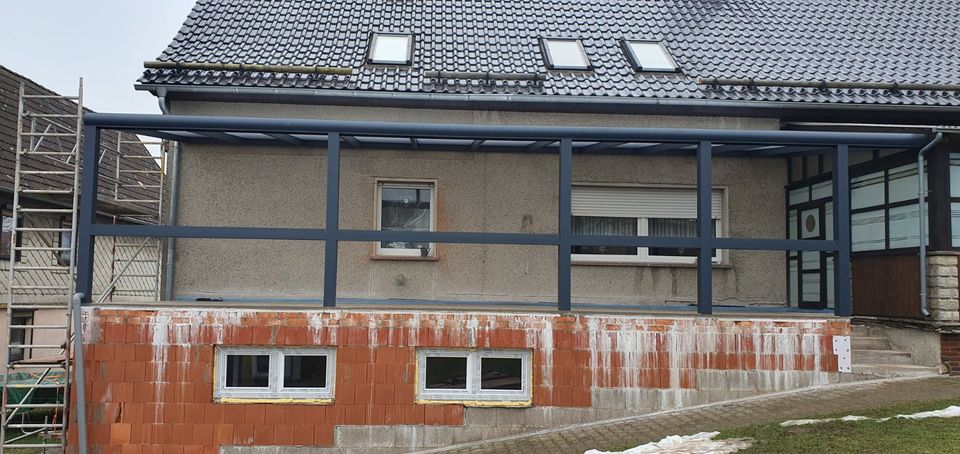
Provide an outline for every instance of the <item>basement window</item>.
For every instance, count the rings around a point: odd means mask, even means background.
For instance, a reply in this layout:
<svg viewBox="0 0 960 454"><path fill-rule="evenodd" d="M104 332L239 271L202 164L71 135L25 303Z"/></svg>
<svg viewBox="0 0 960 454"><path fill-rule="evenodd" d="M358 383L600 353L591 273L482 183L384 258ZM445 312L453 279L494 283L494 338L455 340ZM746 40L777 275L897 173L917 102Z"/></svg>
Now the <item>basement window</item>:
<svg viewBox="0 0 960 454"><path fill-rule="evenodd" d="M678 68L671 55L662 42L656 41L630 40L624 40L622 43L626 54L632 65L636 71L649 72L676 72Z"/></svg>
<svg viewBox="0 0 960 454"><path fill-rule="evenodd" d="M377 186L377 209L378 229L382 231L411 232L426 232L435 231L436 223L435 207L436 203L435 186L434 182L408 182L378 181ZM425 242L392 240L378 242L377 255L384 256L430 257L435 255L435 246L431 243Z"/></svg>
<svg viewBox="0 0 960 454"><path fill-rule="evenodd" d="M374 33L371 38L369 50L369 63L377 64L400 65L410 65L412 62L413 44L413 37L411 34L395 33Z"/></svg>
<svg viewBox="0 0 960 454"><path fill-rule="evenodd" d="M481 406L504 404L508 405L529 404L531 397L531 352L527 350L468 350L446 349L420 349L418 353L418 402L425 403L438 401L447 402L476 403Z"/></svg>
<svg viewBox="0 0 960 454"><path fill-rule="evenodd" d="M541 40L544 57L548 69L557 70L588 70L591 68L590 64L580 40L576 39L558 39L546 38Z"/></svg>
<svg viewBox="0 0 960 454"><path fill-rule="evenodd" d="M220 401L328 401L333 399L333 388L335 353L332 348L278 348L256 347L219 347L216 352L216 376L214 398Z"/></svg>

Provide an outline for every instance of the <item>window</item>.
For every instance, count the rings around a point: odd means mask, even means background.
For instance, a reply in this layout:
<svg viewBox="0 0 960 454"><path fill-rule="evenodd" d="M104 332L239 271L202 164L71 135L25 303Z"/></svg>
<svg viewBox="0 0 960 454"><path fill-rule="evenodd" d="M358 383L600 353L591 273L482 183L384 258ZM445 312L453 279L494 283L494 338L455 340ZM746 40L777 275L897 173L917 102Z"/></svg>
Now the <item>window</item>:
<svg viewBox="0 0 960 454"><path fill-rule="evenodd" d="M635 236L690 237L697 236L696 190L691 188L652 188L630 187L577 186L573 188L573 209L572 230L574 234L587 235ZM657 263L695 263L698 250L694 248L640 247L616 246L573 246L572 251L574 261L599 261ZM715 189L712 194L713 234L719 236L722 232L723 191ZM722 260L721 251L715 249L712 260L717 264Z"/></svg>
<svg viewBox="0 0 960 454"><path fill-rule="evenodd" d="M528 402L531 398L531 352L527 350L455 350L421 349L418 353L418 401L476 401L499 402Z"/></svg>
<svg viewBox="0 0 960 454"><path fill-rule="evenodd" d="M60 266L69 266L71 263L71 252L70 250L72 242L72 231L59 231L58 244L58 248L65 249L65 250L58 251L57 257L57 261ZM60 229L71 229L71 222L63 218L60 223Z"/></svg>
<svg viewBox="0 0 960 454"><path fill-rule="evenodd" d="M13 326L22 325L33 325L33 311L14 311L11 318L10 341L10 345L18 345L31 344L32 330L26 329L14 329ZM9 361L19 361L25 359L25 350L22 348L9 348Z"/></svg>
<svg viewBox="0 0 960 454"><path fill-rule="evenodd" d="M10 260L11 256L12 246L13 231L15 227L15 223L11 213L5 210L4 209L2 217L2 234L0 234L0 260Z"/></svg>
<svg viewBox="0 0 960 454"><path fill-rule="evenodd" d="M329 348L293 348L221 347L217 349L215 390L214 397L220 399L236 399L259 400L270 399L329 400L333 398L333 382L335 363L335 351Z"/></svg>
<svg viewBox="0 0 960 454"><path fill-rule="evenodd" d="M377 197L379 230L392 231L408 231L427 232L435 230L435 184L431 182L410 183L378 182ZM432 243L401 241L383 241L378 244L377 255L396 256L430 256L435 255L435 247Z"/></svg>
<svg viewBox="0 0 960 454"><path fill-rule="evenodd" d="M629 40L624 40L623 45L624 49L632 65L636 71L657 72L674 72L678 70L675 62L663 43L655 41Z"/></svg>
<svg viewBox="0 0 960 454"><path fill-rule="evenodd" d="M590 69L590 65L583 47L580 41L576 39L542 39L542 46L548 69L562 69L585 70Z"/></svg>
<svg viewBox="0 0 960 454"><path fill-rule="evenodd" d="M369 54L369 62L375 64L408 65L412 64L413 44L413 38L411 34L393 33L374 33L371 38Z"/></svg>

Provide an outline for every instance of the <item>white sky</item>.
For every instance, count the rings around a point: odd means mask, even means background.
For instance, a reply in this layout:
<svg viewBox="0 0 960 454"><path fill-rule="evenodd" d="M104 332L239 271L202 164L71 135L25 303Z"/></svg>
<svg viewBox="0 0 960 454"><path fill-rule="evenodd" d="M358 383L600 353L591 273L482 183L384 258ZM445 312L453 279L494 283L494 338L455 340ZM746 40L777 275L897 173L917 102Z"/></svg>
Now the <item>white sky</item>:
<svg viewBox="0 0 960 454"><path fill-rule="evenodd" d="M133 85L142 72L142 61L156 59L176 34L193 5L192 0L1 0L3 4L3 25L0 29L0 64L62 94L76 94L78 77L84 77L84 106L100 112L159 113L156 98L148 93L134 90Z"/></svg>

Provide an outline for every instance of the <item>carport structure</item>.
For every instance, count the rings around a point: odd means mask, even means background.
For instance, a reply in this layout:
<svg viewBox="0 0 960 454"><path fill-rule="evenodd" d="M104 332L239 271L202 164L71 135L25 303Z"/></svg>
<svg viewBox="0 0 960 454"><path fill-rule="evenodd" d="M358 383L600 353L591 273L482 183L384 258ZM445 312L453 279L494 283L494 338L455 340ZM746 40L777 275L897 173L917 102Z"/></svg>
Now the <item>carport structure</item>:
<svg viewBox="0 0 960 454"><path fill-rule="evenodd" d="M848 153L856 148L918 150L930 141L926 135L901 133L641 128L518 126L399 123L294 119L88 113L86 117L82 194L96 194L101 130L115 130L187 143L221 143L232 146L282 145L327 150L325 228L223 227L166 225L114 225L96 223L94 199L83 198L79 212L77 290L87 305L91 302L94 242L96 236L117 236L325 241L323 307L337 306L337 242L398 241L441 243L557 246L557 310L571 311L571 246L673 247L697 249L697 313L712 314L712 253L713 249L773 251L833 251L837 261L834 271L835 315L850 316L850 237ZM550 153L558 155L559 188L557 234L540 234L483 232L423 232L340 229L339 225L341 152L350 149L422 150L485 153ZM696 156L698 236L686 237L574 235L571 224L573 153L649 155L654 154ZM713 157L783 158L800 154L831 154L833 158L833 240L817 240L715 237L711 217L712 165Z"/></svg>

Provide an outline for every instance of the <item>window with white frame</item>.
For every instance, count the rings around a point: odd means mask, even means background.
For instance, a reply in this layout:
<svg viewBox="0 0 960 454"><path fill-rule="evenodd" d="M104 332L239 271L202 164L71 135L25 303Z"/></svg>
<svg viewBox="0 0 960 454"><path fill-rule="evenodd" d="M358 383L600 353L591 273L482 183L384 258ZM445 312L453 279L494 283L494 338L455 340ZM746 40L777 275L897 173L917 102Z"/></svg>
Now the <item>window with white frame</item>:
<svg viewBox="0 0 960 454"><path fill-rule="evenodd" d="M434 231L436 222L435 207L435 184L431 182L404 182L380 181L377 185L377 209L378 229L385 231L408 231L425 232ZM391 256L435 256L435 248L433 243L405 241L383 241L378 243L377 251L378 255Z"/></svg>
<svg viewBox="0 0 960 454"><path fill-rule="evenodd" d="M697 205L695 188L584 186L574 186L572 193L573 234L588 235L684 237L697 237ZM598 261L650 263L696 263L697 248L605 246L573 246L572 251L572 260L584 262ZM711 198L711 207L714 235L722 236L724 198L722 190L714 189ZM714 250L713 261L718 264L722 258L722 251Z"/></svg>
<svg viewBox="0 0 960 454"><path fill-rule="evenodd" d="M560 70L564 69L581 70L585 70L590 69L590 64L585 51L581 42L577 39L544 38L542 41L543 50L548 69L555 69Z"/></svg>
<svg viewBox="0 0 960 454"><path fill-rule="evenodd" d="M332 399L335 362L335 351L331 348L235 347L218 347L216 361L215 398L248 399L252 400L275 399Z"/></svg>
<svg viewBox="0 0 960 454"><path fill-rule="evenodd" d="M369 56L369 62L376 64L405 65L410 65L412 62L413 48L413 35L404 33L374 33L371 37Z"/></svg>
<svg viewBox="0 0 960 454"><path fill-rule="evenodd" d="M677 69L677 65L663 43L658 41L638 40L623 40L623 47L632 65L636 71L653 72L675 72Z"/></svg>
<svg viewBox="0 0 960 454"><path fill-rule="evenodd" d="M518 402L530 401L532 395L531 352L527 350L468 350L446 349L419 349L418 354L418 399L430 401L473 401Z"/></svg>

